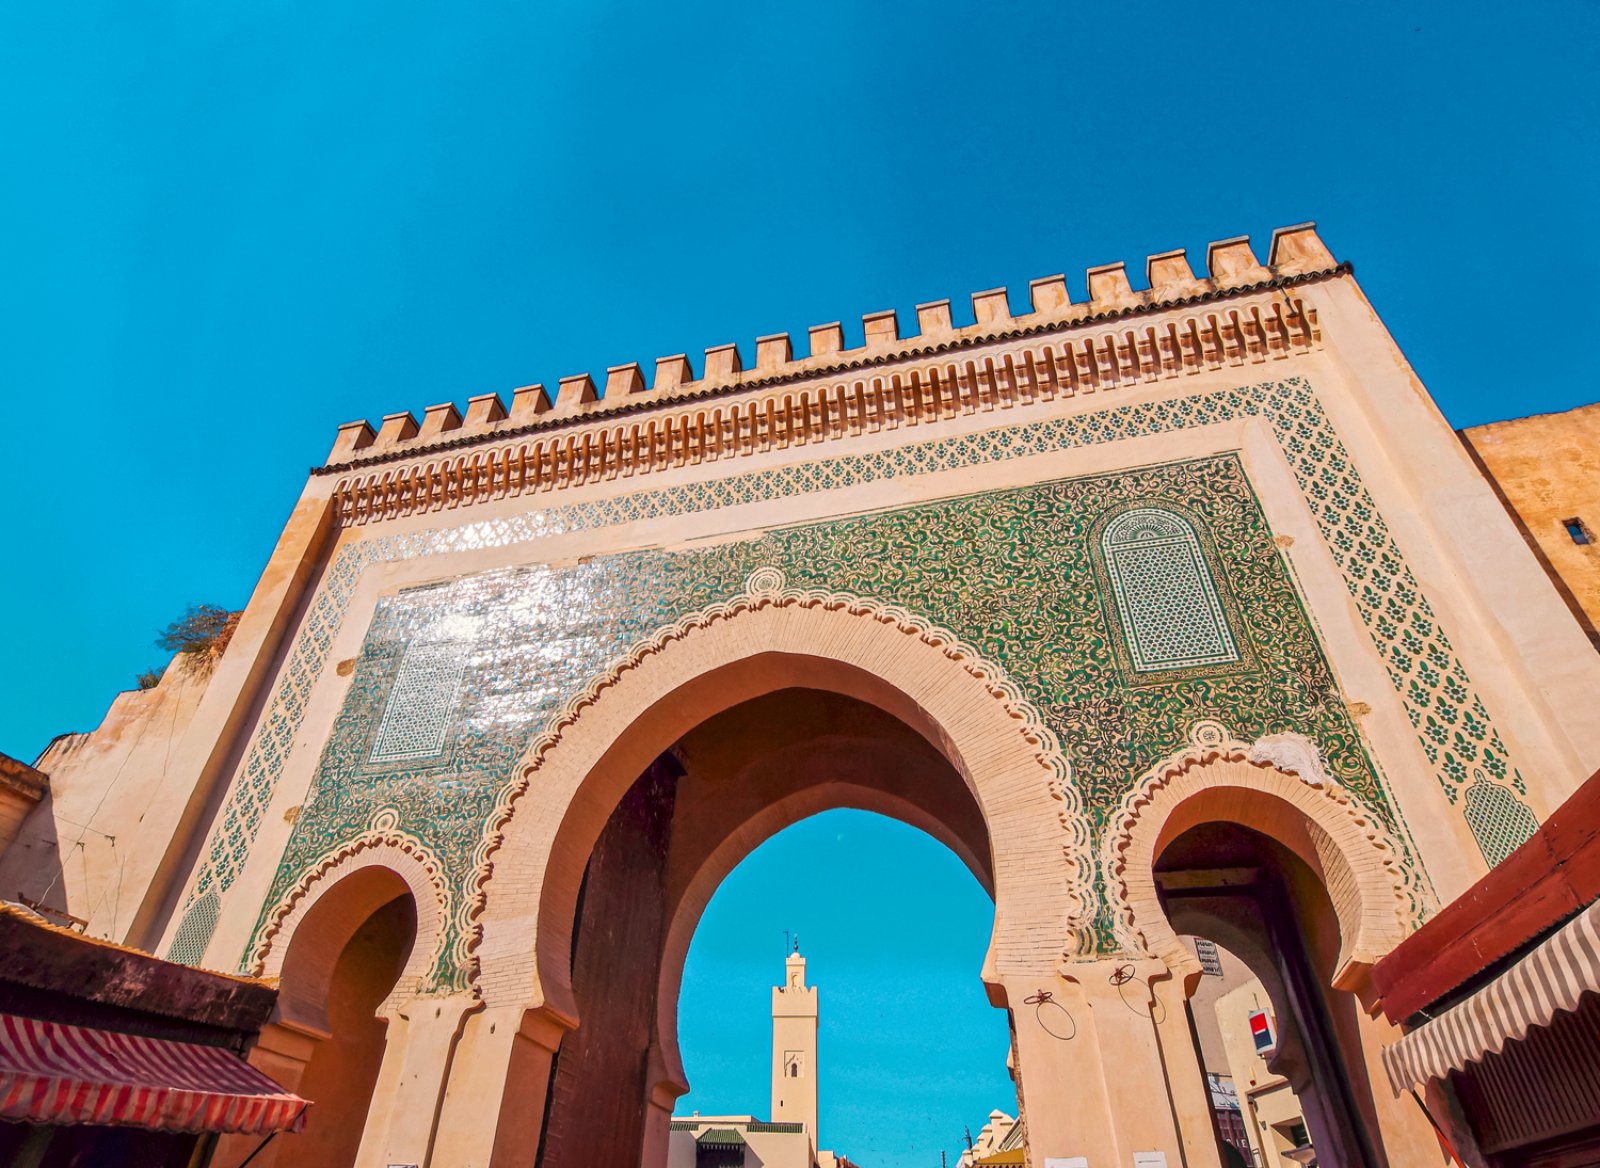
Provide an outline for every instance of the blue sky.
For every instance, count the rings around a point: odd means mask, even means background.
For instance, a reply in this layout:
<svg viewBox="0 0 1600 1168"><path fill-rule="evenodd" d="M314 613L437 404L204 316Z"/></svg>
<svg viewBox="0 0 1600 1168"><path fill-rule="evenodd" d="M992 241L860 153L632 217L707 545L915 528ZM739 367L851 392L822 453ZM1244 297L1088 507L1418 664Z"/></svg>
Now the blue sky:
<svg viewBox="0 0 1600 1168"><path fill-rule="evenodd" d="M808 962L808 981L819 988L820 1139L823 1147L842 1152L867 1168L918 1168L937 1164L941 1148L955 1163L965 1124L976 1134L995 1106L1015 1115L1015 1091L1005 1068L1009 1042L1004 1013L989 1005L979 978L992 924L993 904L976 880L945 846L904 824L865 812L837 810L807 819L774 837L747 857L712 898L691 945L679 1005L680 1045L692 1092L678 1103L680 1114L770 1114L771 988L783 980L785 928L797 933ZM796 887L794 872L807 873L806 885Z"/></svg>
<svg viewBox="0 0 1600 1168"><path fill-rule="evenodd" d="M1358 276L1454 424L1571 406L1595 395L1594 378L1534 369L1545 314L1562 314L1573 355L1600 341L1600 235L1588 227L1600 164L1600 7L1592 3L1319 5L943 4L458 4L86 2L0 5L0 101L7 145L0 180L0 390L10 491L1 515L0 658L17 684L0 705L0 749L29 759L57 732L95 726L111 696L159 658L150 638L191 601L242 606L310 466L324 457L338 423L654 357L754 337L841 318L858 337L861 313L965 294L1064 270L1080 295L1086 266L1187 245L1198 264L1207 241L1312 218Z"/></svg>
<svg viewBox="0 0 1600 1168"><path fill-rule="evenodd" d="M8 492L0 516L0 658L10 682L0 706L0 750L31 759L57 731L92 729L115 693L161 657L150 639L191 601L242 606L311 464L323 458L338 423L637 360L734 341L750 356L755 336L840 319L858 337L860 314L966 293L1062 271L1081 296L1085 267L1186 245L1198 263L1207 241L1312 218L1358 276L1454 425L1571 406L1597 396L1581 358L1600 342L1600 236L1590 224L1600 163L1600 7L1588 0L1517 5L1021 4L498 4L87 1L0 6L0 389ZM1537 366L1550 313L1564 324L1560 366ZM950 936L985 935L988 923L950 918ZM905 1062L886 1052L877 1082L892 1085Z"/></svg>

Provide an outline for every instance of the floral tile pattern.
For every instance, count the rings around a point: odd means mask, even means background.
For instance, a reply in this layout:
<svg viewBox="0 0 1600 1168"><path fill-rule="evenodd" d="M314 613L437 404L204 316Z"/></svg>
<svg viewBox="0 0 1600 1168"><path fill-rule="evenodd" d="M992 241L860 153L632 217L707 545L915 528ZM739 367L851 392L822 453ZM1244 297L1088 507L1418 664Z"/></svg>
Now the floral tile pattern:
<svg viewBox="0 0 1600 1168"><path fill-rule="evenodd" d="M1182 741L1181 720L1215 716L1249 735L1296 729L1321 743L1333 775L1381 809L1388 807L1236 458L1221 457L984 495L799 528L700 552L628 552L557 572L539 568L493 573L387 599L375 615L350 697L324 753L313 799L301 813L269 901L342 830L358 831L380 806L401 806L405 822L448 856L477 848L472 808L500 783L540 720L626 644L731 589L756 565L778 564L791 580L873 596L931 615L1001 662L1057 724L1092 813L1103 814L1133 775ZM704 510L1255 416L1265 418L1280 443L1442 786L1454 801L1469 791L1470 820L1487 857L1503 853L1533 830L1520 775L1310 385L1293 379L1034 423L443 528L353 541L336 556L316 596L197 873L170 957L197 963L205 953L224 895L242 868L359 576L372 563L524 542L549 534ZM1241 661L1151 673L1131 667L1126 627L1108 611L1109 575L1092 530L1112 508L1155 504L1198 518L1197 537ZM490 622L474 627L455 727L434 769L372 759L385 705L413 628L474 617ZM490 610L513 604L533 633L506 641ZM440 980L454 984L462 972L441 969Z"/></svg>

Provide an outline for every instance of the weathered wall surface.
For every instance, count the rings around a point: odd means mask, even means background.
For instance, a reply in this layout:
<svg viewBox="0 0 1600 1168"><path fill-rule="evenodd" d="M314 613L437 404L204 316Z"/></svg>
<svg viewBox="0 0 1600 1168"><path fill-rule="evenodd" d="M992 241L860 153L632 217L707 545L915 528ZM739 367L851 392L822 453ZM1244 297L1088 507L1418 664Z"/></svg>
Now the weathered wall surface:
<svg viewBox="0 0 1600 1168"><path fill-rule="evenodd" d="M37 763L50 778L49 791L24 819L11 846L0 855L0 889L9 897L21 894L88 921L87 935L121 940L148 888L151 876L173 840L151 838L142 824L182 805L190 790L167 781L169 760L185 738L208 683L212 661L178 656L154 689L119 693L100 726L90 733L65 734L52 742Z"/></svg>
<svg viewBox="0 0 1600 1168"><path fill-rule="evenodd" d="M48 792L48 776L25 763L0 753L0 855L1 857L20 832L27 817Z"/></svg>
<svg viewBox="0 0 1600 1168"><path fill-rule="evenodd" d="M1565 411L1487 424L1460 431L1462 439L1487 476L1587 635L1600 647L1600 403ZM1575 541L1566 524L1576 518L1595 542L1584 544Z"/></svg>

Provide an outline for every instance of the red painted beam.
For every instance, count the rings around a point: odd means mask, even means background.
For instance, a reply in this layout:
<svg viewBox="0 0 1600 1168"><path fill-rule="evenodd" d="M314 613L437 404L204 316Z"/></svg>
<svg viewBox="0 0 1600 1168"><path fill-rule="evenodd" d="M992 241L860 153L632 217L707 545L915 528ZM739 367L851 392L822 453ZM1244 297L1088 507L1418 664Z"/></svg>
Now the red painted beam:
<svg viewBox="0 0 1600 1168"><path fill-rule="evenodd" d="M1600 897L1600 771L1596 773L1547 819L1533 837L1373 967L1373 981L1386 1016L1397 1023L1426 1007Z"/></svg>

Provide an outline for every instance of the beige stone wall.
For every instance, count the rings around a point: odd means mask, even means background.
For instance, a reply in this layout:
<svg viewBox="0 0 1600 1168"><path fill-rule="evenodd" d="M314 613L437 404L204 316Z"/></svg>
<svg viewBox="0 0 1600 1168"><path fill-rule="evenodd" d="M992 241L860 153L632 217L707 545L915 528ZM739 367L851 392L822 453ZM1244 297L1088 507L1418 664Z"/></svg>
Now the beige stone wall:
<svg viewBox="0 0 1600 1168"><path fill-rule="evenodd" d="M21 761L0 753L0 855L1 857L21 832L26 819L48 792L48 776Z"/></svg>
<svg viewBox="0 0 1600 1168"><path fill-rule="evenodd" d="M0 889L19 890L89 921L86 932L154 951L230 787L243 739L254 730L259 705L282 663L280 654L320 560L329 529L326 486L313 482L296 505L224 653L201 670L176 661L153 690L120 693L95 731L61 735L38 761L41 769L52 774L52 791L26 819L13 846L0 859Z"/></svg>
<svg viewBox="0 0 1600 1168"><path fill-rule="evenodd" d="M1460 431L1463 443L1480 466L1586 634L1600 647L1600 403L1564 411L1487 424ZM1574 540L1567 524L1576 518L1595 542L1583 545Z"/></svg>
<svg viewBox="0 0 1600 1168"><path fill-rule="evenodd" d="M1255 979L1244 962L1227 949L1215 946L1222 970L1221 976L1205 974L1200 977L1189 1000L1199 1046L1200 1064L1204 1071L1225 1075L1234 1074L1218 1023L1217 1009L1219 1001L1226 995ZM1199 960L1193 936L1180 937L1184 944Z"/></svg>
<svg viewBox="0 0 1600 1168"><path fill-rule="evenodd" d="M187 735L210 675L179 656L154 689L119 693L99 727L92 732L62 735L51 743L39 760L39 768L51 776L49 792L28 813L12 846L0 856L0 889L8 898L18 893L87 921L87 935L122 940L167 849L182 842L163 838L144 827L146 819L158 822L189 794L168 781L169 761L177 743Z"/></svg>
<svg viewBox="0 0 1600 1168"><path fill-rule="evenodd" d="M20 833L26 818L38 802L38 798L32 798L8 788L0 787L0 855L4 852Z"/></svg>

